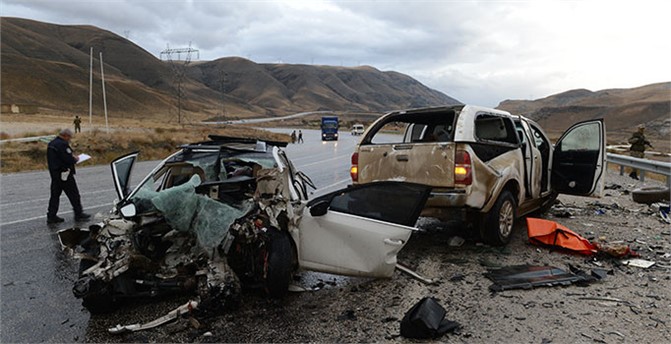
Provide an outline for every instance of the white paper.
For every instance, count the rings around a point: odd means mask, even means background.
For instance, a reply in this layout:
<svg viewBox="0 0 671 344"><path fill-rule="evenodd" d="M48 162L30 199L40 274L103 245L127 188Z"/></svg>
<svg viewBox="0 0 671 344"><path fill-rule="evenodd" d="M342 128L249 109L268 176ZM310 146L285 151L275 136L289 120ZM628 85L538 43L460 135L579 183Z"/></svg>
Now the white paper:
<svg viewBox="0 0 671 344"><path fill-rule="evenodd" d="M77 164L81 163L90 159L91 159L91 156L87 154L81 153L83 154L79 154L79 161L78 159Z"/></svg>

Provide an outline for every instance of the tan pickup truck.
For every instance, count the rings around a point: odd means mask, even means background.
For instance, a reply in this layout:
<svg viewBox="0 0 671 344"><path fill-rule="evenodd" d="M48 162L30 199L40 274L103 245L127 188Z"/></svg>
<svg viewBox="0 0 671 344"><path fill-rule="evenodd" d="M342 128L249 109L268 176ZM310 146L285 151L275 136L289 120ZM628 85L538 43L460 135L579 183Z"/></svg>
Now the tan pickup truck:
<svg viewBox="0 0 671 344"><path fill-rule="evenodd" d="M494 245L503 245L509 242L516 218L551 206L558 193L588 196L599 195L603 189L602 175L605 164L605 126L602 119L577 123L566 131L554 146L539 125L530 119L499 110L469 105L428 108L389 112L372 124L353 153L350 173L354 184L362 184L378 181L402 181L424 184L432 187L431 195L422 212L424 216L435 217L445 221L458 221L474 225L485 242Z"/></svg>

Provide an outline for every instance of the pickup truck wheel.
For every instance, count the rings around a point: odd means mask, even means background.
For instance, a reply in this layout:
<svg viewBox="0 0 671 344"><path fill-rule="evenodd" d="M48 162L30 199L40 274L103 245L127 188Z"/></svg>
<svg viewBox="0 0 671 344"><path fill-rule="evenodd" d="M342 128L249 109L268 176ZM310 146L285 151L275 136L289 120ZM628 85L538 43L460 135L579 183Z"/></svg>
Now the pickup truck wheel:
<svg viewBox="0 0 671 344"><path fill-rule="evenodd" d="M288 233L279 231L272 228L269 232L270 238L266 267L266 291L271 298L281 298L285 296L288 290L289 283L291 282L294 264L294 249L291 240L292 240Z"/></svg>
<svg viewBox="0 0 671 344"><path fill-rule="evenodd" d="M502 246L508 243L510 240L512 233L516 216L516 211L515 200L512 194L506 190L501 193L494 206L486 216L481 224L480 233L484 242L490 245L497 246Z"/></svg>

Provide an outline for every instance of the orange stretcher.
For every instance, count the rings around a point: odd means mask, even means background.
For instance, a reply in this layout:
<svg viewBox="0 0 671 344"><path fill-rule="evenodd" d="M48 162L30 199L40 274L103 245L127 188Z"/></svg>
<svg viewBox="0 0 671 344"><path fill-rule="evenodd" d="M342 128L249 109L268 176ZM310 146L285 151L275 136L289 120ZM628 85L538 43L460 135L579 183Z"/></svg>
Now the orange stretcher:
<svg viewBox="0 0 671 344"><path fill-rule="evenodd" d="M529 241L534 244L549 246L566 249L585 255L591 255L598 252L598 247L583 237L569 229L553 221L535 218L527 218L527 228Z"/></svg>

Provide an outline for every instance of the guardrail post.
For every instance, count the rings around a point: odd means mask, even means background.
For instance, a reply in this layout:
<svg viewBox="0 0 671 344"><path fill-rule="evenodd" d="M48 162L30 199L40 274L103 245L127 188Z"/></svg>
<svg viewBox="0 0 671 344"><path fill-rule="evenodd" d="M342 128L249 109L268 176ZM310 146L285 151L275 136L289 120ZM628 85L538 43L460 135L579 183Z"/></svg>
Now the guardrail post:
<svg viewBox="0 0 671 344"><path fill-rule="evenodd" d="M624 175L626 167L634 168L638 170L639 176L641 181L645 181L646 172L660 174L666 177L666 183L669 188L671 188L671 163L662 161L651 160L643 158L637 158L619 154L607 153L607 159L608 163L616 164L620 166L620 175Z"/></svg>

